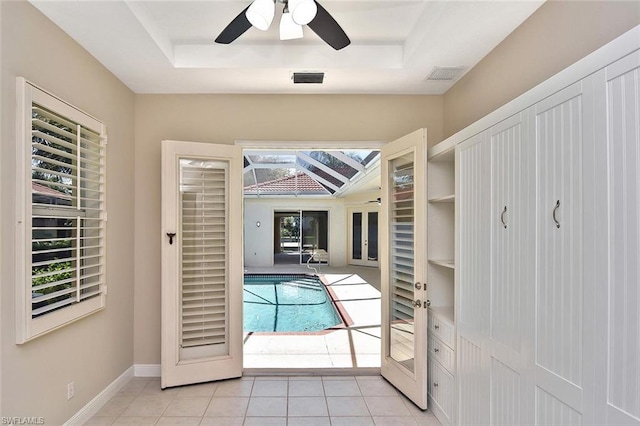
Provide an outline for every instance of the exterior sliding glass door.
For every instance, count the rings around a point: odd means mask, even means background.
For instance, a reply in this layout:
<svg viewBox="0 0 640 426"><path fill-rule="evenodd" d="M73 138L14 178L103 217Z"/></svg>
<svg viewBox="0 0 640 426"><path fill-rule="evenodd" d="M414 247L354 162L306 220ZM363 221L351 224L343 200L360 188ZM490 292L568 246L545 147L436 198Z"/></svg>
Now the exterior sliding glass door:
<svg viewBox="0 0 640 426"><path fill-rule="evenodd" d="M316 211L298 210L296 211L275 211L274 216L274 264L295 264L318 263L328 263L328 211Z"/></svg>

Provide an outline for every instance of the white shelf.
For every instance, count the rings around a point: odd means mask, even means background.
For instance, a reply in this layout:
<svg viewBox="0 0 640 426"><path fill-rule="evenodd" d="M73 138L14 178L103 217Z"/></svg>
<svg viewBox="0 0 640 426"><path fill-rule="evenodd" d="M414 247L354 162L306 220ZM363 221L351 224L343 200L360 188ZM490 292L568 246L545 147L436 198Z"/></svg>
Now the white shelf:
<svg viewBox="0 0 640 426"><path fill-rule="evenodd" d="M430 264L439 266L451 269L455 269L455 263L453 259L429 259L428 261Z"/></svg>
<svg viewBox="0 0 640 426"><path fill-rule="evenodd" d="M428 201L431 203L451 203L455 202L455 195L453 194L452 194L444 196L431 198Z"/></svg>

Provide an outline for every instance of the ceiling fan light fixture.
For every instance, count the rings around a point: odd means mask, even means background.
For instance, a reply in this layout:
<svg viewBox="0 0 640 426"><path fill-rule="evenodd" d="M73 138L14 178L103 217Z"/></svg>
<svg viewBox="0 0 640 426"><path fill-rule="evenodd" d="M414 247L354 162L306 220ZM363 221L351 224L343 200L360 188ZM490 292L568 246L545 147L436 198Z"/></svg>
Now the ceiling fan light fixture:
<svg viewBox="0 0 640 426"><path fill-rule="evenodd" d="M292 18L292 14L287 11L285 11L282 15L280 22L280 40L285 40L298 39L303 37L303 31L302 27L294 22Z"/></svg>
<svg viewBox="0 0 640 426"><path fill-rule="evenodd" d="M265 31L269 28L274 17L275 11L275 3L271 0L255 0L249 7L246 12L246 18L252 25L260 30Z"/></svg>
<svg viewBox="0 0 640 426"><path fill-rule="evenodd" d="M299 25L306 25L314 19L317 13L317 6L315 0L289 0L288 3L291 14L294 22Z"/></svg>

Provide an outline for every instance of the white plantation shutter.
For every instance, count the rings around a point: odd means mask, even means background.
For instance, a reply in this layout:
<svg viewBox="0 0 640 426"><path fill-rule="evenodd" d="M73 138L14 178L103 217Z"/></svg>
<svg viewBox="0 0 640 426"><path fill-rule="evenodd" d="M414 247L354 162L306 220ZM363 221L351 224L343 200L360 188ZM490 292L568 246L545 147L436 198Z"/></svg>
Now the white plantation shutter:
<svg viewBox="0 0 640 426"><path fill-rule="evenodd" d="M414 190L414 165L413 152L390 161L390 199L389 203L390 231L390 257L389 261L390 273L390 291L389 295L390 311L390 356L410 371L414 372L415 332L415 311L413 306L415 277L414 244L415 195Z"/></svg>
<svg viewBox="0 0 640 426"><path fill-rule="evenodd" d="M105 182L106 135L101 122L19 78L22 95L21 113L24 125L19 144L18 177L19 197L24 197L24 204L19 203L19 224L23 227L18 245L22 261L18 263L18 294L22 302L18 308L18 344L75 320L104 307L105 297L105 221L106 217Z"/></svg>
<svg viewBox="0 0 640 426"><path fill-rule="evenodd" d="M414 291L414 197L413 164L413 155L409 154L409 158L404 157L394 160L394 168L392 172L392 188L393 198L390 202L391 208L391 248L392 258L391 263L393 284L392 301L393 315L396 320L413 320L414 310L412 303Z"/></svg>
<svg viewBox="0 0 640 426"><path fill-rule="evenodd" d="M228 264L226 244L227 237L228 187L229 163L222 161L208 161L180 159L181 244L181 316L180 345L182 349L182 359L189 359L191 351L194 357L205 354L220 354L225 352L228 338L227 333L227 288ZM220 349L215 349L210 346L220 345Z"/></svg>

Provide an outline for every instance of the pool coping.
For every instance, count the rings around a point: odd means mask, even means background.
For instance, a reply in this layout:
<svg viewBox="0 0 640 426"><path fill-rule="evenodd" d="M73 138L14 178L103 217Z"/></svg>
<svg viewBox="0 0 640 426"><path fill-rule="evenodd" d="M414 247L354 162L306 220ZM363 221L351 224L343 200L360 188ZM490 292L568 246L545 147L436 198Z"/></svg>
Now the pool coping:
<svg viewBox="0 0 640 426"><path fill-rule="evenodd" d="M276 331L272 332L264 331L253 331L243 332L245 337L254 335L258 336L265 335L269 335L273 336L278 335L299 335L314 336L330 334L330 333L346 329L353 325L354 323L346 308L338 298L324 274L300 273L245 273L244 276L258 276L281 275L313 277L318 278L326 290L332 304L336 310L341 320L341 323L326 329L317 331Z"/></svg>

